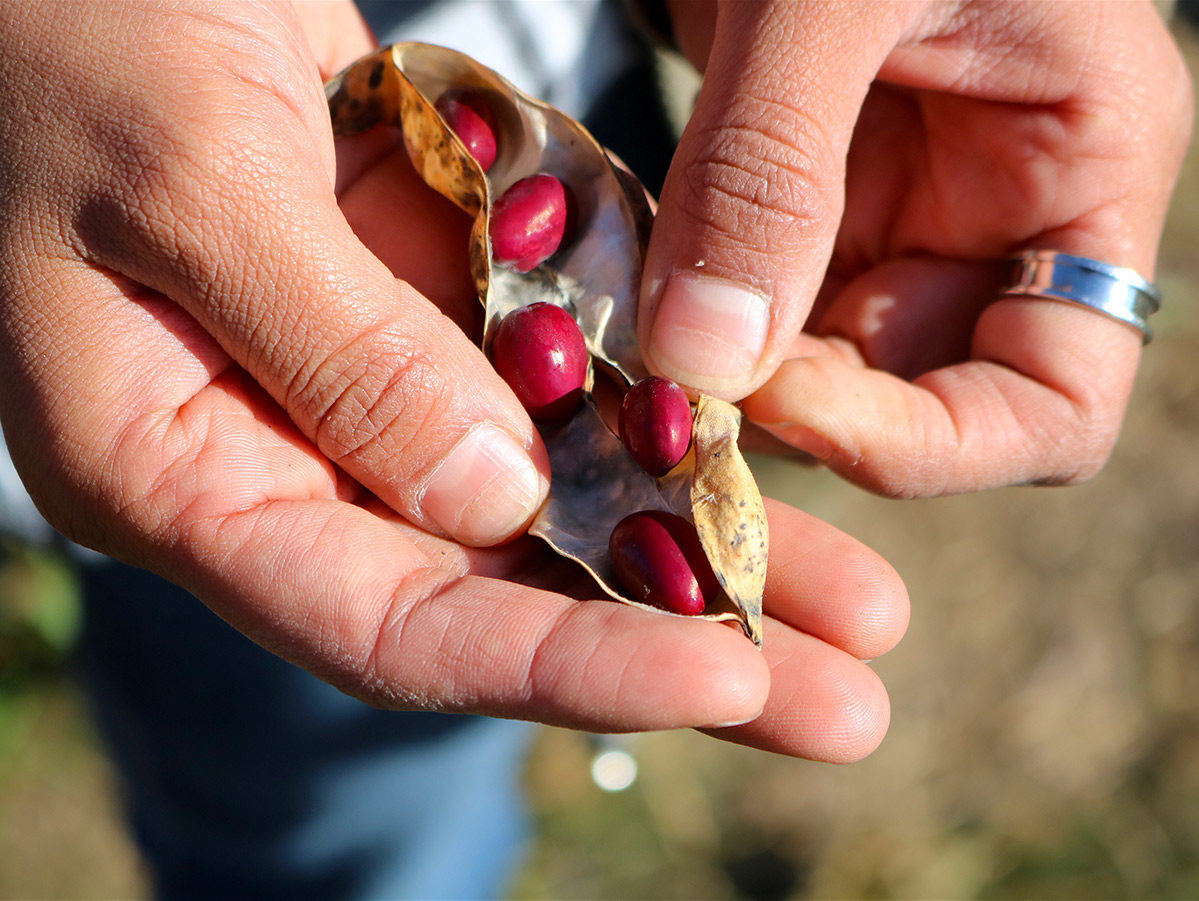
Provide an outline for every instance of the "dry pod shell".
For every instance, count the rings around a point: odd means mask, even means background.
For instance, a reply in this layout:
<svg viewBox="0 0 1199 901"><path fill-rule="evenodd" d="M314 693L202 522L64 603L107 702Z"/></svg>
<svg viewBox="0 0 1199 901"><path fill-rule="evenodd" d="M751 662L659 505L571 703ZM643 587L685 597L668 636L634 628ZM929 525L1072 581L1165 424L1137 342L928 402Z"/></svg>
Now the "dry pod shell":
<svg viewBox="0 0 1199 901"><path fill-rule="evenodd" d="M552 469L552 492L529 532L589 570L605 593L626 603L649 608L620 589L608 547L614 527L632 513L664 510L692 523L719 585L705 604L703 618L736 621L758 645L762 639L762 604L768 541L765 511L753 477L737 447L740 410L722 401L701 397L696 405L690 452L663 477L652 475L639 466L599 410L592 392L596 379L611 379L620 393L646 374L636 336L637 302L653 207L641 184L573 118L520 92L503 78L462 53L426 44L406 43L383 48L355 62L325 85L335 135L351 134L382 125L399 128L417 173L430 185L474 217L469 251L473 277L485 311L482 347L490 354L499 323L513 312L537 303L550 303L568 313L582 330L589 356L583 402L566 421L541 426ZM515 266L498 263L489 230L498 199L521 180L548 174L561 183L570 201L570 225L549 255L537 254ZM446 96L469 97L488 111L496 150L494 159L481 162L437 110L438 99Z"/></svg>

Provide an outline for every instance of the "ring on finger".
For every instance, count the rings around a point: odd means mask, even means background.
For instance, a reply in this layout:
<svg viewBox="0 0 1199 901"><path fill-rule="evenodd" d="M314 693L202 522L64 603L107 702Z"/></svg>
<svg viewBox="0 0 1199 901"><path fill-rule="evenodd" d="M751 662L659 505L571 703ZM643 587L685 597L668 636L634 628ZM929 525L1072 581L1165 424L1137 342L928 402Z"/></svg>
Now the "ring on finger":
<svg viewBox="0 0 1199 901"><path fill-rule="evenodd" d="M1083 305L1121 321L1139 330L1146 345L1153 338L1148 318L1161 307L1161 291L1133 270L1085 257L1054 251L1032 249L1014 260L1013 283L1002 291L1004 295L1024 296L1063 301Z"/></svg>

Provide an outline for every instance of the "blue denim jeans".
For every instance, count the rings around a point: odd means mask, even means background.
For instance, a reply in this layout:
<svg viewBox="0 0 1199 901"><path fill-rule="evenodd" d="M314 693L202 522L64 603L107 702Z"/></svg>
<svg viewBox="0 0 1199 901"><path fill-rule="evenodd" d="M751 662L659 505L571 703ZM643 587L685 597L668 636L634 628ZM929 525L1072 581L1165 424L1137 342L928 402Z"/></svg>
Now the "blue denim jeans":
<svg viewBox="0 0 1199 901"><path fill-rule="evenodd" d="M461 716L383 711L364 705L265 651L227 626L187 593L157 577L110 561L84 566L85 623L79 660L102 732L120 771L129 817L161 898L492 898L503 893L526 833L520 786L521 767L531 730L526 724Z"/></svg>

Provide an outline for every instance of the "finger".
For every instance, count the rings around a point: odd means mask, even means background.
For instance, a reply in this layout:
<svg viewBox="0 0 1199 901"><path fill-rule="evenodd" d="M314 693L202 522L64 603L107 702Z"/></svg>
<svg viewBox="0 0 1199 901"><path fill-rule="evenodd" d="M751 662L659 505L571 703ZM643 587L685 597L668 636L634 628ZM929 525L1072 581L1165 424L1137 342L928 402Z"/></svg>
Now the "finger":
<svg viewBox="0 0 1199 901"><path fill-rule="evenodd" d="M377 46L376 40L355 4L349 0L305 0L294 5L295 14L311 49L322 79L326 80Z"/></svg>
<svg viewBox="0 0 1199 901"><path fill-rule="evenodd" d="M908 625L909 606L906 588L897 573L882 557L852 538L785 504L767 501L770 529L774 542L768 568L765 594L769 616L860 659L875 659L893 648L900 641Z"/></svg>
<svg viewBox="0 0 1199 901"><path fill-rule="evenodd" d="M982 311L996 299L1011 268L1002 264L966 262L960 260L924 256L899 258L881 263L841 287L817 321L808 324L808 330L822 337L839 339L852 345L864 364L910 380L931 370L969 360L975 328ZM793 345L796 357L806 355Z"/></svg>
<svg viewBox="0 0 1199 901"><path fill-rule="evenodd" d="M718 624L674 619L604 601L575 601L558 594L468 573L452 552L441 558L416 552L405 531L346 504L278 502L222 519L206 545L216 564L202 572L184 574L235 626L357 697L385 707L486 714L602 731L646 730L743 721L760 713L769 687L767 669L757 649L739 634ZM245 578L247 562L269 561Z"/></svg>
<svg viewBox="0 0 1199 901"><path fill-rule="evenodd" d="M890 719L890 702L883 684L871 668L850 655L815 638L768 619L764 637L764 654L770 666L771 693L762 714L748 723L709 732L717 738L777 753L833 763L848 763L862 759L878 747L886 733Z"/></svg>
<svg viewBox="0 0 1199 901"><path fill-rule="evenodd" d="M91 260L154 288L188 311L262 385L324 454L413 523L470 544L493 544L524 528L546 495L548 469L539 440L524 411L473 344L423 296L394 276L352 233L333 196L331 135L319 81L300 64L272 73L280 82L263 86L250 52L208 69L189 56L185 68L157 67L155 89L193 98L189 121L205 121L203 136L156 115L132 116L116 126L126 151L82 204L74 229ZM420 229L419 205L394 211L399 231ZM444 248L444 253L465 255L465 246ZM206 47L228 37L219 31Z"/></svg>
<svg viewBox="0 0 1199 901"><path fill-rule="evenodd" d="M196 593L224 618L259 643L366 701L394 708L443 710L531 718L589 729L642 730L746 720L761 711L768 688L767 668L754 645L721 624L665 617L611 603L586 603L472 573L471 558L457 547L349 502L356 490L276 409L272 401L176 305L163 297L144 293L131 304L101 273L85 272L52 281L52 287L86 297L89 309L56 334L74 351L67 355L44 352L51 335L34 327L18 347L23 373L3 399L5 422L25 422L13 452L43 508L73 537L130 562L152 568ZM60 385L37 404L28 385Z"/></svg>
<svg viewBox="0 0 1199 901"><path fill-rule="evenodd" d="M777 436L820 457L849 479L889 495L918 496L1029 482L1061 484L1086 479L1101 468L1115 442L1142 348L1136 331L1083 307L1002 296L1001 285L986 286L987 263L951 262L948 257L997 261L1027 247L1063 250L1152 273L1156 244L1189 123L1186 80L1159 19L1148 6L1103 5L1043 7L1015 6L999 15L998 6L976 24L991 42L929 42L900 48L883 74L930 92L919 99L919 116L938 167L893 170L908 181L880 193L907 197L885 239L893 245L935 249L935 253L878 263L828 293L816 330L828 340L816 350L810 340L746 406L748 414ZM838 252L874 260L885 253L855 225L880 196L878 183L861 177L851 197ZM882 141L857 146L858 175L885 170ZM969 77L950 83L945 74L962 71L980 45L996 64L969 67ZM1077 26L1083 13L1111 17L1104 28L1084 34ZM1153 92L1155 103L1129 104L1129 84Z"/></svg>
<svg viewBox="0 0 1199 901"><path fill-rule="evenodd" d="M770 667L771 693L761 715L744 725L708 731L715 737L772 752L821 761L844 763L861 759L873 751L884 738L890 719L889 697L875 672L858 659L880 655L895 645L906 628L909 613L906 590L895 572L885 561L849 537L816 523L799 511L771 501L768 506L772 535L789 537L772 549L766 592L768 613L763 652Z"/></svg>
<svg viewBox="0 0 1199 901"><path fill-rule="evenodd" d="M406 283L430 300L468 335L481 337L482 307L478 300L466 253L446 253L447 248L461 249L469 245L471 219L440 194L427 186L414 169L398 130L375 130L339 141L339 179L347 179L338 194L341 207L357 238L393 273L401 275ZM347 157L356 158L352 178L341 165Z"/></svg>
<svg viewBox="0 0 1199 901"><path fill-rule="evenodd" d="M932 496L1009 484L1065 484L1087 479L1100 469L1110 454L1132 384L1141 349L1137 331L1084 308L1049 301L1008 299L987 308L978 321L972 361L931 371L909 382L841 355L789 360L766 386L745 402L746 413L775 435L808 451L851 481L888 496Z"/></svg>
<svg viewBox="0 0 1199 901"><path fill-rule="evenodd" d="M842 209L846 155L859 108L873 78L914 14L907 4L860 5L735 2L720 5L702 88L667 177L648 252L641 296L640 333L649 367L696 390L737 401L762 384L784 356L791 337L805 321L830 257Z"/></svg>

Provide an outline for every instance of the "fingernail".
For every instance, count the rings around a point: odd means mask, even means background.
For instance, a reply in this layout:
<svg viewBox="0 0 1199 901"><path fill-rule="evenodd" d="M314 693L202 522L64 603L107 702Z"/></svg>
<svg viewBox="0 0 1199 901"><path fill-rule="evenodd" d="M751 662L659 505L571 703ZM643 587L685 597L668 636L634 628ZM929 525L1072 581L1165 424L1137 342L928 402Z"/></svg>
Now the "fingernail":
<svg viewBox="0 0 1199 901"><path fill-rule="evenodd" d="M489 545L509 537L531 519L543 502L548 491L548 482L541 474L526 450L506 432L494 425L480 424L463 436L428 479L421 504L426 515L452 537L467 545Z"/></svg>
<svg viewBox="0 0 1199 901"><path fill-rule="evenodd" d="M651 330L648 353L662 374L698 391L739 401L742 389L750 384L766 345L770 322L770 308L765 298L732 281L682 272L669 279L660 297Z"/></svg>
<svg viewBox="0 0 1199 901"><path fill-rule="evenodd" d="M707 730L715 730L732 728L750 723L761 716L761 710L758 713L746 718L738 718L720 722L708 724L699 728Z"/></svg>

